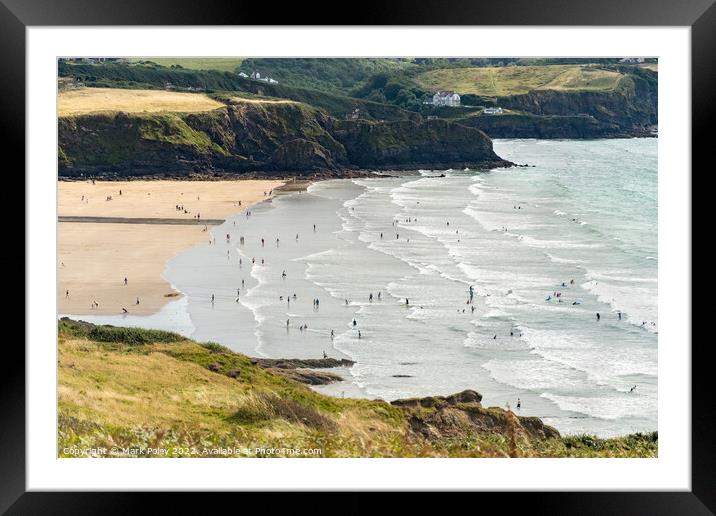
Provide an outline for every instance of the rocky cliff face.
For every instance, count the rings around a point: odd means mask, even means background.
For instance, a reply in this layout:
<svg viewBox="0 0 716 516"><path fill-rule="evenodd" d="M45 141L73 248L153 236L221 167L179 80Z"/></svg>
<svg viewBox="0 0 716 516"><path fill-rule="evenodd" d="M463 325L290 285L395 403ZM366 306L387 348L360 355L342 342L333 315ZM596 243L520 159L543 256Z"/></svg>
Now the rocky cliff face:
<svg viewBox="0 0 716 516"><path fill-rule="evenodd" d="M473 166L502 166L506 163L493 152L492 142L482 131L441 119L419 122L405 121L382 123L334 121L330 124L331 132L342 144L346 150L349 161L362 168L461 168Z"/></svg>
<svg viewBox="0 0 716 516"><path fill-rule="evenodd" d="M480 130L444 121L417 121L379 122L363 120L348 121L338 120L304 104L287 102L277 103L227 102L227 107L204 113L183 114L177 113L149 114L103 113L73 117L62 117L58 121L60 176L97 175L131 176L148 175L180 176L195 173L307 173L326 171L334 173L359 168L388 169L509 166L493 152L491 140Z"/></svg>
<svg viewBox="0 0 716 516"><path fill-rule="evenodd" d="M570 92L547 90L535 90L525 94L508 96L490 100L491 104L518 112L514 114L473 116L462 119L458 123L481 129L492 138L605 138L643 136L650 136L652 127L658 125L658 82L656 73L649 70L632 67L628 69L618 69L626 74L614 91L592 91Z"/></svg>
<svg viewBox="0 0 716 516"><path fill-rule="evenodd" d="M629 75L622 78L614 91L602 92L587 91L566 93L557 91L533 91L524 95L509 96L499 100L504 107L524 111L535 115L558 116L578 116L591 117L596 123L592 124L593 129L605 132L608 136L610 131L627 135L639 135L643 132L648 131L648 127L658 123L658 84L655 72L643 69L629 69Z"/></svg>
<svg viewBox="0 0 716 516"><path fill-rule="evenodd" d="M506 115L490 116L486 115L469 117L460 121L462 124L482 130L492 138L529 138L548 139L561 138L568 139L609 138L642 135L646 136L650 134L647 130L633 131L628 131L614 123L602 122L589 115L575 116L560 116L556 115L540 116L529 114L504 114Z"/></svg>

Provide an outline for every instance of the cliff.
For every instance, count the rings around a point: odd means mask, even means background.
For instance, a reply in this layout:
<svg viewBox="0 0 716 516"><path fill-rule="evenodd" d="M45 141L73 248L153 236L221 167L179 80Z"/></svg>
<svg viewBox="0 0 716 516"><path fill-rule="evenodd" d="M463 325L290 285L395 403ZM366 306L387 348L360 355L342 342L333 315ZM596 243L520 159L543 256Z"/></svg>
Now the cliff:
<svg viewBox="0 0 716 516"><path fill-rule="evenodd" d="M603 138L645 136L653 135L652 130L658 123L658 85L657 74L651 70L632 67L625 69L617 69L626 74L612 91L576 91L534 90L524 94L490 99L486 102L515 112L510 114L469 116L459 120L459 123L484 130L491 138Z"/></svg>
<svg viewBox="0 0 716 516"><path fill-rule="evenodd" d="M283 101L248 101L244 99L225 99L226 107L199 113L173 113L135 114L110 112L58 118L59 175L68 177L82 175L136 176L155 175L180 176L195 173L226 173L303 174L319 172L335 174L360 168L388 169L510 166L493 152L491 141L481 130L442 120L405 120L390 122L362 120L340 120L302 103Z"/></svg>

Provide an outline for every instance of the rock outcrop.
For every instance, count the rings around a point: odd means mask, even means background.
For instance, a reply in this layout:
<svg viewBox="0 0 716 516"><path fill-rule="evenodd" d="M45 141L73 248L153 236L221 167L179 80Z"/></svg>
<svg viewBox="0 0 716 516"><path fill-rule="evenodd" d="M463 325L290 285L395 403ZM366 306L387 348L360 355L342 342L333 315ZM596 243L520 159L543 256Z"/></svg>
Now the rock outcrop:
<svg viewBox="0 0 716 516"><path fill-rule="evenodd" d="M395 400L390 403L405 410L409 414L408 423L410 430L417 436L431 440L462 438L471 435L496 434L511 440L522 438L531 440L540 439L560 438L559 432L551 426L545 425L539 418L517 416L511 411L495 407L484 408L481 404L482 396L472 389L445 397L439 396Z"/></svg>
<svg viewBox="0 0 716 516"><path fill-rule="evenodd" d="M346 359L324 358L326 359L279 359L251 358L252 363L272 372L304 384L313 385L323 385L344 380L341 376L334 373L323 371L317 371L314 369L344 367L349 367L353 365L353 361Z"/></svg>

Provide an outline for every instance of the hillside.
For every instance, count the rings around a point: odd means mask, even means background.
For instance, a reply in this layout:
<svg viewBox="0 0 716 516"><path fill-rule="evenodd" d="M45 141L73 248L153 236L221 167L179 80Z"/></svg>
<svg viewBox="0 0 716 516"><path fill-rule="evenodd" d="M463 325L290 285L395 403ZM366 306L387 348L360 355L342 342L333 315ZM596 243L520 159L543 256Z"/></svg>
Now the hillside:
<svg viewBox="0 0 716 516"><path fill-rule="evenodd" d="M257 173L274 175L316 173L335 175L360 168L379 169L397 169L510 166L493 152L491 141L479 130L443 120L406 120L390 122L371 121L366 119L340 120L304 103L274 99L249 98L221 95L214 98L221 102L221 108L196 113L178 112L135 113L103 111L105 103L98 103L96 111L81 115L61 116L58 121L60 176L102 175L119 177L153 175L185 176L191 174ZM154 93L140 90L123 90L125 100L135 94L140 105ZM199 102L210 100L202 94L185 94L196 96Z"/></svg>
<svg viewBox="0 0 716 516"><path fill-rule="evenodd" d="M450 90L465 94L470 94L489 97L499 97L523 94L536 90L575 91L607 91L615 89L619 80L624 76L619 72L594 66L562 65L548 65L544 66L522 66L439 69L416 75L415 82L428 90Z"/></svg>
<svg viewBox="0 0 716 516"><path fill-rule="evenodd" d="M259 361L214 344L200 344L168 332L92 325L64 319L59 322L58 387L58 456L73 457L82 448L107 448L107 456L178 456L195 457L224 456L276 456L265 449L289 447L300 450L299 456L332 457L656 457L658 452L657 434L639 434L604 440L589 436L562 436L535 417L521 417L500 408L482 406L480 394L470 390L450 396L392 401L333 398L318 393L292 378L306 378L289 373L316 363ZM147 454L147 449L166 449Z"/></svg>
<svg viewBox="0 0 716 516"><path fill-rule="evenodd" d="M88 63L77 60L60 60L58 67L61 88L135 90L176 94L193 92L230 107L235 98L293 101L314 112L322 133L335 126L344 139L329 134L343 149L314 140L314 131L295 130L292 120L280 124L276 119L296 110L272 111L266 119L269 126L288 126L280 134L294 138L279 145L271 131L253 123L258 135L235 129L231 108L222 108L229 125L208 115L190 118L168 114L186 112L180 107L155 108L167 114L152 121L134 116L129 133L118 132L118 120L91 118L60 122L60 175L98 174L138 175L172 173L160 161L175 158L179 176L205 168L205 173L262 173L351 170L358 167L403 169L419 167L492 166L496 158L482 154L484 135L493 138L602 138L654 136L658 123L658 63L622 64L616 59L579 60L458 58L242 59L162 58L154 60L113 61ZM437 89L455 90L462 96L461 107L436 107L429 103ZM256 71L279 81L275 84L241 76L230 69L234 64L246 74ZM503 113L494 115L483 112L486 107L502 107ZM413 142L404 137L412 132L422 135L422 140ZM78 141L77 134L91 133L89 144ZM443 125L422 125L433 118L444 119ZM132 132L136 126L157 128L140 131L141 139ZM104 134L112 134L118 141L101 143ZM124 113L141 114L136 110L113 106ZM351 122L350 130L330 120ZM465 142L474 139L476 150L470 150ZM103 156L92 155L103 148L109 152ZM175 149L167 149L165 144L174 141Z"/></svg>

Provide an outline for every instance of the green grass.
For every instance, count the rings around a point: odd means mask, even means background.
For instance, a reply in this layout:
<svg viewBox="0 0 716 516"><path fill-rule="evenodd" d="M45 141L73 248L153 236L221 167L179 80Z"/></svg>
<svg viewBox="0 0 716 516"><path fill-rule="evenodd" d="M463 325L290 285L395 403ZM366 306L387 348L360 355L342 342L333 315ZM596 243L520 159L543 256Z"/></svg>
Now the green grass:
<svg viewBox="0 0 716 516"><path fill-rule="evenodd" d="M495 97L528 93L535 90L582 91L606 91L615 89L622 74L592 66L568 65L549 65L545 66L521 66L437 69L417 75L414 81L421 86L433 90L452 90L462 94L471 94L490 97Z"/></svg>
<svg viewBox="0 0 716 516"><path fill-rule="evenodd" d="M409 431L409 418L428 418L445 406L402 409L379 400L333 398L316 392L304 385L259 367L250 358L213 343L198 344L171 332L93 325L65 320L59 322L58 359L58 456L73 457L72 451L84 448L115 448L105 456L132 456L121 448L164 448L169 457L207 457L203 450L220 447L238 448L230 456L266 456L262 448L320 449L319 457L656 457L658 452L658 434L636 434L614 439L601 439L585 435L539 440L460 427L450 437L426 438ZM452 409L468 417L482 417L503 424L518 419L499 408L487 408L460 403Z"/></svg>
<svg viewBox="0 0 716 516"><path fill-rule="evenodd" d="M163 66L169 67L178 65L185 69L196 70L215 70L225 72L236 72L239 68L244 60L244 58L232 57L209 58L197 57L167 57L163 58L155 57L148 57L146 58L131 58L127 60L130 62L137 62L150 61Z"/></svg>

